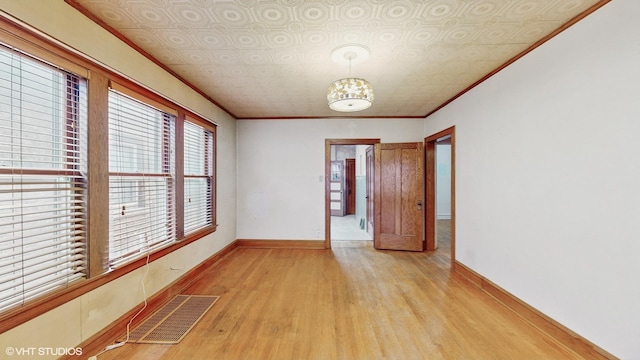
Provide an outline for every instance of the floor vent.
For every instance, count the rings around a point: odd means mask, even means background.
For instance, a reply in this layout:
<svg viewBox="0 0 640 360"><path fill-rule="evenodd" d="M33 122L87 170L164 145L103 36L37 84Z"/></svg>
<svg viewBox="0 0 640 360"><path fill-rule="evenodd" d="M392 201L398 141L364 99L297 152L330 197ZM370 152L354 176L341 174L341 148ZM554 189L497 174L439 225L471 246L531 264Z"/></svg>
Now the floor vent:
<svg viewBox="0 0 640 360"><path fill-rule="evenodd" d="M130 333L128 342L133 343L174 344L179 343L219 298L218 296L178 295L170 301L133 330Z"/></svg>

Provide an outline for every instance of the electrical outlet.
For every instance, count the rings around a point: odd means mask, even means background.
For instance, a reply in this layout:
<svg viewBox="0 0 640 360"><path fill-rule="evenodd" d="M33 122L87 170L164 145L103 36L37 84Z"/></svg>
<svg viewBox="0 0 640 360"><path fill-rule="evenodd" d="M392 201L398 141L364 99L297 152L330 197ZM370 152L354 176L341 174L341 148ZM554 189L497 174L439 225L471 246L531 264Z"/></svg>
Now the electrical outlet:
<svg viewBox="0 0 640 360"><path fill-rule="evenodd" d="M316 230L315 236L316 238L320 238L321 236L321 232L318 228L318 230Z"/></svg>

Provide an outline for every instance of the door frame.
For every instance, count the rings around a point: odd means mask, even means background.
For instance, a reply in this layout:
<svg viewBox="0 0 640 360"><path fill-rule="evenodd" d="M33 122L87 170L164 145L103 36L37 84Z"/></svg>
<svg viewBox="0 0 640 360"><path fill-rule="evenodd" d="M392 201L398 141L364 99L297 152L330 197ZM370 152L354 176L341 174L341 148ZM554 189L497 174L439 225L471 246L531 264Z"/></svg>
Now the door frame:
<svg viewBox="0 0 640 360"><path fill-rule="evenodd" d="M425 183L425 195L426 199L425 224L426 250L431 251L436 250L436 152L436 144L438 140L443 137L450 136L451 142L451 241L451 268L453 269L455 262L455 170L455 126L453 126L424 138L425 158L425 170L426 174Z"/></svg>
<svg viewBox="0 0 640 360"><path fill-rule="evenodd" d="M372 139L325 139L325 213L325 249L331 249L331 221L330 198L330 184L331 158L331 145L372 145L380 143L380 139L370 138Z"/></svg>
<svg viewBox="0 0 640 360"><path fill-rule="evenodd" d="M346 158L344 161L344 178L345 186L344 184L345 198L345 215L350 215L356 213L356 190L355 192L356 184L356 158Z"/></svg>

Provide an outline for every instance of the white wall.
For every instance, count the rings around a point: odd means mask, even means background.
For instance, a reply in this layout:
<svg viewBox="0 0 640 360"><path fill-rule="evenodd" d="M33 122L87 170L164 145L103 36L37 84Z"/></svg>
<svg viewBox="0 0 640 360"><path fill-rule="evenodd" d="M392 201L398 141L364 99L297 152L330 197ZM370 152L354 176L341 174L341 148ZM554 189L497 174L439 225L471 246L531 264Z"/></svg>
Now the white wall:
<svg viewBox="0 0 640 360"><path fill-rule="evenodd" d="M356 195L356 210L355 217L359 224L361 219L367 220L366 213L366 207L367 185L366 179L367 167L366 151L369 145L357 145L356 148L356 190L355 188Z"/></svg>
<svg viewBox="0 0 640 360"><path fill-rule="evenodd" d="M436 215L437 219L451 219L451 145L447 144L436 144Z"/></svg>
<svg viewBox="0 0 640 360"><path fill-rule="evenodd" d="M366 176L367 159L366 158L366 151L369 146L370 145L356 145L356 177L365 176Z"/></svg>
<svg viewBox="0 0 640 360"><path fill-rule="evenodd" d="M640 125L640 2L633 0L614 0L425 120L425 137L452 125L456 125L456 255L458 260L523 300L616 356L625 359L640 359L640 262L637 257L640 252Z"/></svg>
<svg viewBox="0 0 640 360"><path fill-rule="evenodd" d="M325 239L324 185L325 139L336 138L380 138L382 142L405 142L422 141L423 120L419 119L339 119L317 120L302 119L298 120L238 120L238 239L310 240ZM320 237L316 236L316 231L320 231Z"/></svg>
<svg viewBox="0 0 640 360"><path fill-rule="evenodd" d="M217 232L180 249L152 263L145 281L146 291L150 295L161 289L222 248L236 239L236 121L224 112L82 15L61 0L1 0L0 10L30 25L147 86L202 115L219 123L217 151L217 210L219 227ZM128 274L0 335L0 345L18 347L74 347L111 323L143 300L140 284L145 269L140 269ZM178 271L169 270L170 267L183 269ZM49 358L41 355L38 359Z"/></svg>

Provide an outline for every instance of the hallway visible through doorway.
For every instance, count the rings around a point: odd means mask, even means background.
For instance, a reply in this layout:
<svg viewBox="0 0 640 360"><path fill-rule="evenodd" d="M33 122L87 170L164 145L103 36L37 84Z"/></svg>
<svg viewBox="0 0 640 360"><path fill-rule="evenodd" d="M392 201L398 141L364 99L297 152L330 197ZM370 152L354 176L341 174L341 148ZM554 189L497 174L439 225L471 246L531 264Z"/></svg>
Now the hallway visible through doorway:
<svg viewBox="0 0 640 360"><path fill-rule="evenodd" d="M365 229L361 227L360 222L355 215L348 215L344 216L331 216L331 238L333 241L356 240L372 240L371 236L367 233Z"/></svg>

